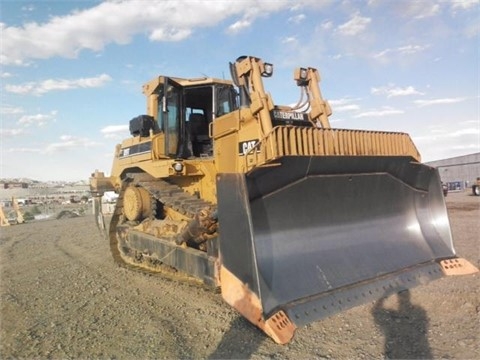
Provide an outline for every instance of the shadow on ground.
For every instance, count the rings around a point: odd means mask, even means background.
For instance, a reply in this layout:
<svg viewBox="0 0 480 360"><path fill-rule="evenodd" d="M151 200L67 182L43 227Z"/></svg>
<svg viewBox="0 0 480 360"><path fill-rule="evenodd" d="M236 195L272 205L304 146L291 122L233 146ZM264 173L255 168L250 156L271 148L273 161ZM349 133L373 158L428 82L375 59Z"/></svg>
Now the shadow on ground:
<svg viewBox="0 0 480 360"><path fill-rule="evenodd" d="M238 315L231 323L229 328L223 336L219 344L212 354L207 359L249 359L257 350L263 341L268 340L265 334L255 327L242 317Z"/></svg>
<svg viewBox="0 0 480 360"><path fill-rule="evenodd" d="M372 310L372 314L376 323L382 330L385 336L384 353L385 357L391 359L431 359L432 355L428 340L428 320L426 311L419 306L411 304L410 293L408 290L397 294L398 305L396 309L386 308L384 303L387 298L382 298L376 302Z"/></svg>

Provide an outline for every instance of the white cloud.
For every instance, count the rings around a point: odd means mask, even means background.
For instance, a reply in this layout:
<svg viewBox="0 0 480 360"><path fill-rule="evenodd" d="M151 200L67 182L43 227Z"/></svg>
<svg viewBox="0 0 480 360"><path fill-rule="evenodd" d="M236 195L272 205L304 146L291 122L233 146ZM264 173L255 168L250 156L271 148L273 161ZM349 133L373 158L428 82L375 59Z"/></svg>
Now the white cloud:
<svg viewBox="0 0 480 360"><path fill-rule="evenodd" d="M4 106L0 108L0 114L7 115L14 115L23 113L24 111L23 109L19 107L8 106Z"/></svg>
<svg viewBox="0 0 480 360"><path fill-rule="evenodd" d="M480 126L480 120L468 120L460 122L460 124L466 124L464 125L474 124L478 126Z"/></svg>
<svg viewBox="0 0 480 360"><path fill-rule="evenodd" d="M283 9L288 9L292 10L290 2L285 0L279 1L267 1L245 0L244 1L220 2L201 2L202 6L211 6L210 12L218 12L216 19L218 22L227 18L233 15L242 15L239 20L236 21L227 28L227 33L232 34L236 34L250 27L258 17L266 17L271 13L279 11ZM315 0L304 0L300 2L298 9L300 9L302 5L306 4L310 5L315 4ZM213 25L209 18L209 26ZM211 17L210 13L205 17ZM295 18L294 16L289 19Z"/></svg>
<svg viewBox="0 0 480 360"><path fill-rule="evenodd" d="M428 135L419 136L415 137L415 140L426 142L427 141L437 141L447 139L463 137L468 136L475 136L480 135L480 127L467 127L463 128L453 129L450 127L442 126L439 128L429 129ZM464 123L471 123L469 122L461 122ZM474 121L477 123L478 125L478 121ZM479 140L477 136L477 141Z"/></svg>
<svg viewBox="0 0 480 360"><path fill-rule="evenodd" d="M360 106L356 104L348 104L346 105L336 106L334 109L335 112L343 112L352 111L356 111L360 110Z"/></svg>
<svg viewBox="0 0 480 360"><path fill-rule="evenodd" d="M9 148L8 151L10 153L36 153L41 152L41 149L35 148L28 148L22 147L20 148Z"/></svg>
<svg viewBox="0 0 480 360"><path fill-rule="evenodd" d="M236 1L197 1L179 0L172 2L157 0L133 0L125 1L106 1L85 10L78 10L66 15L52 17L45 23L30 22L18 27L0 23L0 31L2 35L2 52L0 56L0 63L6 65L25 65L31 59L45 59L58 56L74 59L83 50L101 51L109 43L128 44L135 35L146 35L151 41L179 41L191 35L195 28L211 27L233 16L237 16L239 20L228 26L229 33L236 33L252 25L256 18L284 9L291 9L291 1L258 1L254 0ZM303 6L318 7L317 0L303 0L298 3ZM303 20L301 14L290 18L296 21Z"/></svg>
<svg viewBox="0 0 480 360"><path fill-rule="evenodd" d="M295 11L299 11L306 8L307 7L317 9L322 9L326 7L327 7L333 3L337 0L298 0L294 1L288 0L277 0L275 1L269 1L267 2L277 3L281 3L285 4L288 9L293 12Z"/></svg>
<svg viewBox="0 0 480 360"><path fill-rule="evenodd" d="M390 58L395 58L402 57L406 55L412 55L424 51L431 46L428 45L407 45L402 47L392 48L388 48L379 52L375 53L372 57L377 60L381 61L386 62L390 60Z"/></svg>
<svg viewBox="0 0 480 360"><path fill-rule="evenodd" d="M31 12L35 10L35 6L30 4L31 5L23 6L21 8L22 11Z"/></svg>
<svg viewBox="0 0 480 360"><path fill-rule="evenodd" d="M477 144L472 143L470 144L462 144L454 145L453 144L452 149L456 150L467 151L474 153L474 152L478 152L480 150L480 146L477 142Z"/></svg>
<svg viewBox="0 0 480 360"><path fill-rule="evenodd" d="M383 117L393 115L397 115L402 114L405 112L402 110L396 109L389 107L383 107L383 108L375 110L371 110L360 113L352 117L354 117L354 118L375 117Z"/></svg>
<svg viewBox="0 0 480 360"><path fill-rule="evenodd" d="M416 16L413 17L416 19L421 19L438 15L440 11L440 5L438 4L428 4L428 2L424 2L423 4L424 4L423 8L419 8ZM412 3L418 4L422 4L422 2L414 2Z"/></svg>
<svg viewBox="0 0 480 360"><path fill-rule="evenodd" d="M48 79L41 82L31 82L20 85L5 85L5 91L22 95L29 94L38 95L36 96L42 95L51 91L62 91L80 88L95 88L103 86L113 79L108 74L102 74L98 76L90 78L82 78L70 80L66 79Z"/></svg>
<svg viewBox="0 0 480 360"><path fill-rule="evenodd" d="M478 37L478 36L480 33L480 26L478 22L472 21L471 23L466 25L463 31L463 32L467 38L471 38Z"/></svg>
<svg viewBox="0 0 480 360"><path fill-rule="evenodd" d="M231 34L235 34L240 32L245 29L251 26L252 22L251 20L247 19L244 18L236 22L229 26L227 32Z"/></svg>
<svg viewBox="0 0 480 360"><path fill-rule="evenodd" d="M445 0L423 0L419 1L413 0L403 1L391 2L391 7L393 11L400 16L409 19L414 19L419 20L439 15L444 7Z"/></svg>
<svg viewBox="0 0 480 360"><path fill-rule="evenodd" d="M91 146L95 146L98 144L86 138L81 138L69 135L62 135L59 142L49 144L46 148L41 151L44 153L55 153L61 151L73 149L78 148L83 148Z"/></svg>
<svg viewBox="0 0 480 360"><path fill-rule="evenodd" d="M449 134L453 137L458 137L466 135L479 135L480 133L480 128L476 127L478 128L469 128L459 129Z"/></svg>
<svg viewBox="0 0 480 360"><path fill-rule="evenodd" d="M169 29L157 29L153 31L152 32L149 37L150 40L155 41L179 41L189 37L192 31L189 29L180 29L173 28Z"/></svg>
<svg viewBox="0 0 480 360"><path fill-rule="evenodd" d="M6 137L17 136L22 135L24 133L24 129L17 128L15 129L10 129L0 128L0 135L1 137L8 136Z"/></svg>
<svg viewBox="0 0 480 360"><path fill-rule="evenodd" d="M419 106L421 107L435 105L450 104L462 102L466 100L467 99L460 97L456 97L458 98L442 98L438 99L422 100L415 100L414 103Z"/></svg>
<svg viewBox="0 0 480 360"><path fill-rule="evenodd" d="M51 114L41 114L29 115L25 115L20 118L17 123L22 126L27 127L31 125L42 126L48 123L48 122L55 121L55 116L56 118L57 111L53 111L49 113Z"/></svg>
<svg viewBox="0 0 480 360"><path fill-rule="evenodd" d="M306 17L304 14L299 14L294 16L293 16L288 19L287 21L291 23L298 24L302 22Z"/></svg>
<svg viewBox="0 0 480 360"><path fill-rule="evenodd" d="M339 26L338 26L337 30L340 34L348 36L353 36L358 34L364 31L367 27L371 20L370 18L360 16L359 14L355 14L349 21Z"/></svg>
<svg viewBox="0 0 480 360"><path fill-rule="evenodd" d="M323 30L328 30L332 28L333 26L333 22L331 21L325 21L320 25Z"/></svg>
<svg viewBox="0 0 480 360"><path fill-rule="evenodd" d="M455 146L458 148L479 148L478 135L480 135L480 128L466 128L453 131L450 129L447 131L441 131L434 133L430 132L426 135L413 137L413 140L424 145L430 144L437 143L445 144L446 141L453 140L457 140L460 138L466 142L457 142Z"/></svg>
<svg viewBox="0 0 480 360"><path fill-rule="evenodd" d="M356 111L360 110L360 106L358 104L353 103L359 99L343 98L341 99L329 100L329 104L330 104L334 113L352 111Z"/></svg>
<svg viewBox="0 0 480 360"><path fill-rule="evenodd" d="M295 43L297 42L297 38L295 36L292 36L284 38L280 41L285 44L291 43Z"/></svg>
<svg viewBox="0 0 480 360"><path fill-rule="evenodd" d="M471 8L475 6L479 6L480 4L480 0L451 0L451 6L453 10L461 9L462 10L466 10Z"/></svg>
<svg viewBox="0 0 480 360"><path fill-rule="evenodd" d="M110 125L108 126L107 126L102 129L101 128L101 133L105 134L112 133L127 131L129 130L129 129L128 125Z"/></svg>
<svg viewBox="0 0 480 360"><path fill-rule="evenodd" d="M0 78L9 78L13 76L11 73L7 72L3 72L0 74Z"/></svg>
<svg viewBox="0 0 480 360"><path fill-rule="evenodd" d="M474 127L456 128L449 125L438 125L434 129L430 128L422 135L411 137L419 149L422 155L423 161L429 161L463 155L480 151L480 127ZM470 123L470 121L464 121L460 123Z"/></svg>
<svg viewBox="0 0 480 360"><path fill-rule="evenodd" d="M398 87L392 84L387 85L389 86L378 87L378 88L375 87L371 88L371 93L377 95L386 95L387 97L388 98L400 96L419 95L423 95L425 94L417 90L412 86L408 86L404 88Z"/></svg>
<svg viewBox="0 0 480 360"><path fill-rule="evenodd" d="M103 134L105 138L110 139L115 139L124 138L126 134L128 134L129 130L129 126L127 125L110 125L101 129L101 133Z"/></svg>

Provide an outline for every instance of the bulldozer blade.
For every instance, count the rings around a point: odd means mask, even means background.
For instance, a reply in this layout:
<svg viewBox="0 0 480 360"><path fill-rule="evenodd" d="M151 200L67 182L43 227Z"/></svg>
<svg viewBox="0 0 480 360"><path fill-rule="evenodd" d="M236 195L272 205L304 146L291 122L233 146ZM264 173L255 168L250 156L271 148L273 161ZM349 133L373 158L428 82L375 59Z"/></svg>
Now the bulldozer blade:
<svg viewBox="0 0 480 360"><path fill-rule="evenodd" d="M440 262L446 259L456 259L446 207L437 170L413 161L408 157L319 157L298 156L282 158L275 164L255 169L246 174L217 174L218 212L220 225L221 283L223 298L253 323L261 328L277 342L286 343L292 338L295 328L355 306L389 295L444 276Z"/></svg>
<svg viewBox="0 0 480 360"><path fill-rule="evenodd" d="M94 213L96 224L99 230L103 237L107 238L107 233L105 223L102 206L102 196L93 196L93 203Z"/></svg>

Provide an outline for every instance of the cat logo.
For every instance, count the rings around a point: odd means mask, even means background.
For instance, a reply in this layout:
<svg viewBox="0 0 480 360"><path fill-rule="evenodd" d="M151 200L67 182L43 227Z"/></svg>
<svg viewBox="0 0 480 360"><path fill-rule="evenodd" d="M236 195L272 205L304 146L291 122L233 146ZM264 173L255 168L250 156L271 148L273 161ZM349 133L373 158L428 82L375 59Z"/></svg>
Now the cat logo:
<svg viewBox="0 0 480 360"><path fill-rule="evenodd" d="M242 157L243 156L245 155L257 145L259 141L258 139L253 139L255 140L251 140L240 142L239 145L239 153ZM260 147L258 145L256 151L258 152L260 151Z"/></svg>

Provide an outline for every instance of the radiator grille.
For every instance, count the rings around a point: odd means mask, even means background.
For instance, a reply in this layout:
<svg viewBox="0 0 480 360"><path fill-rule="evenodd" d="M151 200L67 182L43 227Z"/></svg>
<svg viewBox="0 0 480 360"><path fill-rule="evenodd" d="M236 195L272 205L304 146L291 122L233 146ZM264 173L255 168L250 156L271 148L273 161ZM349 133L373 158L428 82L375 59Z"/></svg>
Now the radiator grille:
<svg viewBox="0 0 480 360"><path fill-rule="evenodd" d="M420 162L420 156L409 135L404 133L340 129L326 129L302 127L277 126L261 142L258 149L253 149L247 156L248 169L252 167L283 156L410 156Z"/></svg>

